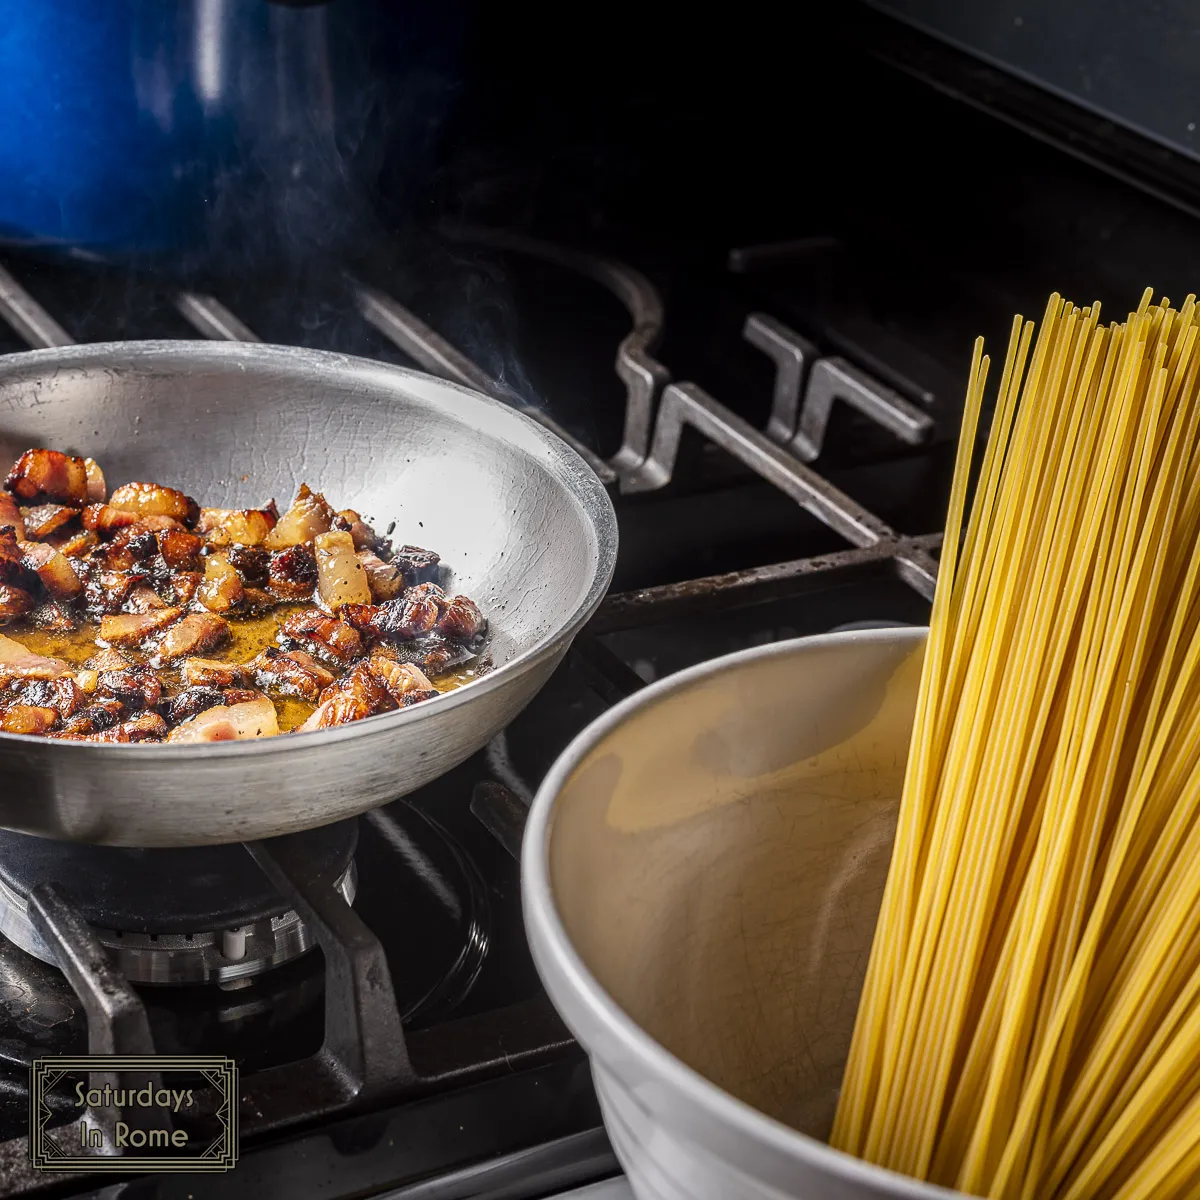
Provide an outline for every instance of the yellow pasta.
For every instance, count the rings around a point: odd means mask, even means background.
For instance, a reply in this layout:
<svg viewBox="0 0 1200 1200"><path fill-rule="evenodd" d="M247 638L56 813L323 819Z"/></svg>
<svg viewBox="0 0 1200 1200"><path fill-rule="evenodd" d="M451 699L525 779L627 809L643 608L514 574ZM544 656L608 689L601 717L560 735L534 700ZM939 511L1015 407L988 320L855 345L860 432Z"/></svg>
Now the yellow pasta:
<svg viewBox="0 0 1200 1200"><path fill-rule="evenodd" d="M910 1175L997 1200L1146 1200L1200 1195L1200 348L1200 312L1192 295L1177 310L1148 291L1124 322L1102 325L1098 303L1081 309L1053 295L1038 328L1016 317L996 394L991 429L972 489L974 447L985 400L988 363L980 341L975 347L894 851L831 1141L840 1149Z"/></svg>

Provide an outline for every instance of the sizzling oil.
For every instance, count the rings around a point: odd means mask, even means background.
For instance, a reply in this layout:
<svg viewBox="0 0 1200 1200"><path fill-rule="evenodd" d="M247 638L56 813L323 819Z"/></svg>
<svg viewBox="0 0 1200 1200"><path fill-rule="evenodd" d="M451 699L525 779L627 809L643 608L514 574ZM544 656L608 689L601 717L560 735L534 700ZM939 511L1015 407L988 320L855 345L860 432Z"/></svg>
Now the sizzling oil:
<svg viewBox="0 0 1200 1200"><path fill-rule="evenodd" d="M260 614L227 618L231 637L218 649L205 653L202 657L241 665L250 662L266 648L276 645L279 626L289 615L312 606L304 604L279 605ZM13 637L35 653L60 659L79 669L97 652L98 624L86 621L79 629L68 632L56 632L21 623L5 630L6 635ZM302 724L311 714L316 705L297 697L273 697L281 732L287 732ZM478 673L474 664L430 678L438 692L448 692L476 678ZM172 693L184 686L177 670L161 668L155 671ZM144 658L135 651L122 650L127 656L136 661Z"/></svg>

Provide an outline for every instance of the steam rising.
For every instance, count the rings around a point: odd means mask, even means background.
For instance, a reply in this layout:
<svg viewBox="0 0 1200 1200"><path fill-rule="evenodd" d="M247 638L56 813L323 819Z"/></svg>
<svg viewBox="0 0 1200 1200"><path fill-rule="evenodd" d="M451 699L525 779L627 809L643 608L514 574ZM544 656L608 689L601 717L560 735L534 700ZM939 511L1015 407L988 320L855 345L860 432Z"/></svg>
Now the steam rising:
<svg viewBox="0 0 1200 1200"><path fill-rule="evenodd" d="M445 130L461 90L456 65L469 6L354 0L298 4L261 0L184 0L177 6L150 6L129 19L132 99L147 131L145 204L157 222L132 222L145 250L79 247L40 262L13 263L14 272L75 339L87 341L197 335L171 299L181 290L213 296L263 341L313 346L413 365L406 355L361 317L351 280L356 278L397 299L481 368L504 391L525 403L541 403L518 355L517 311L508 277L497 255L444 241L430 227L448 208L458 218L471 188L437 166L435 152L445 149L460 165L468 159Z"/></svg>
<svg viewBox="0 0 1200 1200"><path fill-rule="evenodd" d="M267 6L266 36L256 55L242 50L240 73L219 38L235 26L225 0L196 0L199 33L217 40L196 57L200 94L211 95L223 74L240 97L234 152L216 175L203 221L204 238L182 265L186 277L216 294L266 340L290 341L404 362L404 357L359 318L345 280L348 271L397 298L471 359L507 392L527 403L541 403L516 354L516 309L500 262L447 246L414 220L438 179L432 159L455 95L455 77L445 51L456 41L445 17L421 19L402 4L403 22L394 30L367 12L382 7L348 0L314 7ZM256 57L264 71L252 79L247 65ZM400 39L381 63L378 48Z"/></svg>

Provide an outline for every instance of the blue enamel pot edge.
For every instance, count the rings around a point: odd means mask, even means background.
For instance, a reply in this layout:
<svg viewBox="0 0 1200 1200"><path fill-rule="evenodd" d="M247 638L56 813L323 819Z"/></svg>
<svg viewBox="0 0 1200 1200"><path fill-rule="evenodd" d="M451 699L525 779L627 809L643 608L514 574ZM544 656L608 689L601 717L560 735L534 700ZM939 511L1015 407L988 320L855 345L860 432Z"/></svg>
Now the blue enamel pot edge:
<svg viewBox="0 0 1200 1200"><path fill-rule="evenodd" d="M300 7L257 0L43 0L36 4L0 0L0 220L0 241L46 251L111 259L198 254L242 213L261 221L280 203L295 215L344 205L347 193L366 194L384 157L399 157L417 185L435 145L434 133L453 99L466 24L465 4L414 5L394 0L335 0Z"/></svg>

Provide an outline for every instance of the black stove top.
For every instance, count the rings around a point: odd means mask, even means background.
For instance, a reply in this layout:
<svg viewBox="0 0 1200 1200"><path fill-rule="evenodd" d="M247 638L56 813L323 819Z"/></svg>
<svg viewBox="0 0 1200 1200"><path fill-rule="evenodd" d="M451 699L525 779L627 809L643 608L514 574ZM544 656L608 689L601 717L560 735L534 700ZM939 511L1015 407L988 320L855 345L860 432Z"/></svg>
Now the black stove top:
<svg viewBox="0 0 1200 1200"><path fill-rule="evenodd" d="M96 930L144 940L198 932L188 916L130 912L128 898L72 895L73 872L40 898L35 922L67 973L0 939L0 1195L540 1198L615 1171L583 1058L541 990L522 934L517 857L526 805L555 757L595 717L648 682L720 653L860 622L924 623L928 615L966 366L975 334L1001 340L1015 310L1036 314L1053 288L1124 304L1148 282L1167 290L1186 280L1197 227L1186 196L1098 170L1120 145L1118 134L1069 122L1031 139L1019 127L1058 111L1004 80L887 24L865 22L853 37L823 29L825 55L802 72L763 31L736 30L721 88L698 70L694 44L603 32L586 63L533 80L530 47L498 26L475 102L470 150L446 165L435 218L399 217L341 260L192 276L8 256L0 269L0 351L106 339L207 336L337 349L430 370L523 406L576 441L612 491L622 539L613 591L544 690L486 749L420 792L353 822L353 908L302 838L253 849L278 899L248 896L245 918L296 913L317 947L262 974L197 986L112 986L141 1000L133 1025L101 1019L76 949ZM243 1160L230 1176L147 1177L101 1188L95 1180L34 1175L25 1163L26 1069L32 1057L85 1050L91 1044L145 1040L161 1053L231 1053L243 1066ZM26 897L43 878L21 841L0 836L0 882ZM628 50L619 82L595 64ZM544 101L526 128L518 118L540 87Z"/></svg>

